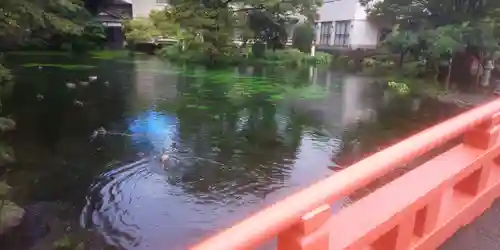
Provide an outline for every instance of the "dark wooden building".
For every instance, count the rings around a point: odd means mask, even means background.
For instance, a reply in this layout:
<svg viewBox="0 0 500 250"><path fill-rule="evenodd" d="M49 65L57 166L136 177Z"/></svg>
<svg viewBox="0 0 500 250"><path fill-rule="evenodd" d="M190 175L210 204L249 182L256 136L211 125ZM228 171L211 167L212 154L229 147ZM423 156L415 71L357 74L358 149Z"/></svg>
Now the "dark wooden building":
<svg viewBox="0 0 500 250"><path fill-rule="evenodd" d="M132 4L125 0L107 0L101 2L95 9L95 16L96 20L100 22L105 28L108 44L109 47L118 49L123 47L125 43L124 26L124 22L132 18Z"/></svg>

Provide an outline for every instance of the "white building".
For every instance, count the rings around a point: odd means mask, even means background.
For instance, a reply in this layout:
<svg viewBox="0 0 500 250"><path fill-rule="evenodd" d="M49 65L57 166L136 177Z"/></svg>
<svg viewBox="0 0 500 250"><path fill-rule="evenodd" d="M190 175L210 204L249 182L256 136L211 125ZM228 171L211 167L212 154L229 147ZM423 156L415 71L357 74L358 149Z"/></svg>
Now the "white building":
<svg viewBox="0 0 500 250"><path fill-rule="evenodd" d="M319 48L340 48L357 49L374 48L378 45L380 34L378 27L367 19L367 13L364 7L356 0L325 0L322 7L319 10L319 18L316 24L316 43Z"/></svg>
<svg viewBox="0 0 500 250"><path fill-rule="evenodd" d="M129 0L132 4L132 8L133 18L144 18L149 17L149 14L154 10L162 10L168 5L169 1L170 0Z"/></svg>

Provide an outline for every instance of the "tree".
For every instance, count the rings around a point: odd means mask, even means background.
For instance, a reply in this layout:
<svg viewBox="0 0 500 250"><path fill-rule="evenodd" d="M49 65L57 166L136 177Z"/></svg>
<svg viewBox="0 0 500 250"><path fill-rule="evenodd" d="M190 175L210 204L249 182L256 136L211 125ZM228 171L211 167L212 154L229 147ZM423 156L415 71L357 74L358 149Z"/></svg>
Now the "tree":
<svg viewBox="0 0 500 250"><path fill-rule="evenodd" d="M62 37L75 35L80 36L85 32L85 28L91 19L90 15L82 5L82 2L78 0L48 0L44 1L24 0L2 0L0 3L0 39L4 45L11 45L44 44L48 42L56 36Z"/></svg>
<svg viewBox="0 0 500 250"><path fill-rule="evenodd" d="M312 25L308 23L305 23L298 25L294 30L292 43L294 48L296 48L303 52L308 53L310 52L313 40L314 40L315 32Z"/></svg>
<svg viewBox="0 0 500 250"><path fill-rule="evenodd" d="M252 33L254 39L265 41L270 43L274 49L287 40L286 26L293 16L301 15L310 20L314 20L316 16L316 10L321 2L310 0L291 0L287 1L277 0L268 1L262 0L201 0L175 0L171 2L171 7L165 10L167 18L173 22L178 24L187 34L185 39L193 41L197 38L202 38L204 50L210 53L219 53L230 45L236 31L247 36Z"/></svg>
<svg viewBox="0 0 500 250"><path fill-rule="evenodd" d="M406 54L412 50L414 51L418 50L418 46L420 45L419 36L416 32L409 30L400 30L399 25L395 25L391 33L387 37L384 42L384 43L391 52L400 54L399 61L399 66L402 67L404 62L404 58Z"/></svg>
<svg viewBox="0 0 500 250"><path fill-rule="evenodd" d="M163 37L177 37L181 36L180 33L180 28L179 24L173 22L165 15L164 11L159 11L155 10L150 13L149 18L153 24L159 32Z"/></svg>
<svg viewBox="0 0 500 250"><path fill-rule="evenodd" d="M393 52L400 53L400 64L402 65L405 55L409 52L417 59L425 59L429 67L437 69L441 61L448 61L458 52L463 51L479 59L480 62L494 53L498 48L500 24L499 20L500 1L490 0L388 0L381 1L373 0L359 0L361 4L367 7L371 18L381 23L394 26L392 33L387 38L384 44Z"/></svg>
<svg viewBox="0 0 500 250"><path fill-rule="evenodd" d="M80 34L83 32L83 26L90 16L81 5L80 1L72 0L57 0L41 1L19 0L3 0L0 4L0 36L3 39L16 40L16 42L26 42L27 39L33 38L36 33L36 37L45 38L49 37L55 33Z"/></svg>
<svg viewBox="0 0 500 250"><path fill-rule="evenodd" d="M125 36L128 43L133 44L140 42L148 42L153 40L161 35L161 32L159 31L151 20L144 18L140 18L142 19L137 19L131 20L125 23Z"/></svg>

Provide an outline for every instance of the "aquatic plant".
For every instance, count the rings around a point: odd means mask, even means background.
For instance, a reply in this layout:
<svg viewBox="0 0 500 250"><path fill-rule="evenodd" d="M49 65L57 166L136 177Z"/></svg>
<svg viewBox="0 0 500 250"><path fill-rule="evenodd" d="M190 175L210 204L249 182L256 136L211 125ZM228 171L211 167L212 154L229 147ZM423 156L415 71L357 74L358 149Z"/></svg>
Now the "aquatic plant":
<svg viewBox="0 0 500 250"><path fill-rule="evenodd" d="M410 93L410 89L407 84L406 84L402 82L389 81L388 84L389 87L395 90L400 94L402 95L406 95Z"/></svg>
<svg viewBox="0 0 500 250"><path fill-rule="evenodd" d="M58 68L68 70L85 70L95 68L97 67L93 65L89 65L69 64L60 64L40 63L26 63L28 64L23 64L22 67L29 68L47 67L50 68Z"/></svg>
<svg viewBox="0 0 500 250"><path fill-rule="evenodd" d="M145 53L137 52L132 52L125 50L100 50L98 51L91 51L87 54L89 54L91 58L95 59L106 60L115 60L122 59L130 57L131 53L133 55L142 55Z"/></svg>
<svg viewBox="0 0 500 250"><path fill-rule="evenodd" d="M67 52L63 51L10 51L4 53L8 56L10 55L17 56L70 56L71 54Z"/></svg>

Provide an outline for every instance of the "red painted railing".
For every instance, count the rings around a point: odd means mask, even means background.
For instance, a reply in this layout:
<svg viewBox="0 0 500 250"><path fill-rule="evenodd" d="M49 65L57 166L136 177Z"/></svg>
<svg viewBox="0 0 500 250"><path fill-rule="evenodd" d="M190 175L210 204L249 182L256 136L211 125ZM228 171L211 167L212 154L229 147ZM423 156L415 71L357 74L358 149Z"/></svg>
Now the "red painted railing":
<svg viewBox="0 0 500 250"><path fill-rule="evenodd" d="M413 136L363 160L271 206L211 238L193 247L192 250L212 250L253 249L277 237L277 248L289 250L308 249L314 250L325 249L434 249L450 237L462 226L470 222L485 211L500 194L500 146L497 142L500 129L500 99L462 114ZM333 202L349 195L375 180L423 154L456 138L463 138L461 143L403 175L343 209L338 213L332 215L330 206Z"/></svg>

